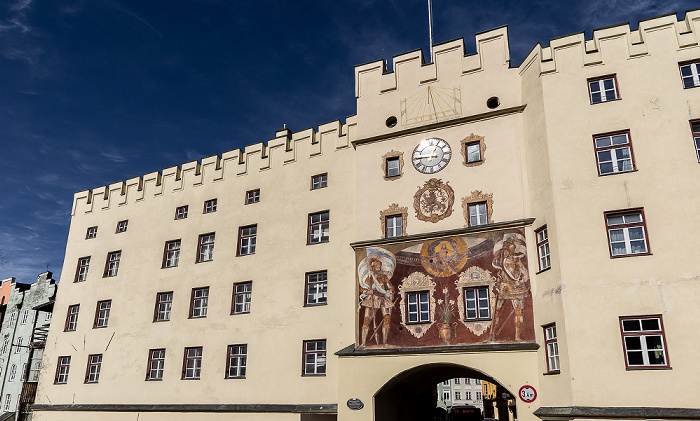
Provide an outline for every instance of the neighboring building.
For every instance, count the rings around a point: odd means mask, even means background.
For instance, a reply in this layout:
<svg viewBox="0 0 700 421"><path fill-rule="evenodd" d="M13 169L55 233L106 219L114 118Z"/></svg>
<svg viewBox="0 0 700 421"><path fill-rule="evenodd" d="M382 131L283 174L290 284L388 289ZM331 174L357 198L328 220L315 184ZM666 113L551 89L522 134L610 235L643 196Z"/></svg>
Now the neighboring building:
<svg viewBox="0 0 700 421"><path fill-rule="evenodd" d="M43 341L45 341L51 318L51 311L44 307L55 299L56 285L51 272L44 272L37 277L37 281L32 284L14 283L7 303L6 316L0 330L0 395L2 399L0 403L0 413L7 412L14 412L18 410L24 383L28 380L37 383L41 358L36 356L32 345L36 340L36 332L43 330ZM26 378L31 371L31 379ZM43 308L37 311L37 307Z"/></svg>
<svg viewBox="0 0 700 421"><path fill-rule="evenodd" d="M437 386L438 406L448 409L453 406L470 405L483 410L483 388L481 379L463 378L454 378L438 383Z"/></svg>
<svg viewBox="0 0 700 421"><path fill-rule="evenodd" d="M624 25L595 30L590 41L581 33L554 39L547 48L537 45L518 67L510 67L507 29L499 28L476 35L476 54L466 55L463 39L435 45L433 63L425 64L420 50L394 57L392 73L379 61L356 66L357 115L296 133L281 129L267 142L75 194L61 287L54 307L62 321L52 324L34 407L35 420L275 420L408 421L428 419L436 409L435 384L457 377L488 381L507 408L498 411L499 419L700 419L696 350L700 269L693 257L700 225L700 93L700 10L677 22L673 15L643 21L635 31Z"/></svg>

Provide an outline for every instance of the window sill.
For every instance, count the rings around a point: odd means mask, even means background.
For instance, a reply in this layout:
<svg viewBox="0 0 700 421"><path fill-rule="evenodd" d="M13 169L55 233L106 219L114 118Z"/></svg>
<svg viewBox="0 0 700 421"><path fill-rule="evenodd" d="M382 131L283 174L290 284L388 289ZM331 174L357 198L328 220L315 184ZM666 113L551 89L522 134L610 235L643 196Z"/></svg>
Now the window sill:
<svg viewBox="0 0 700 421"><path fill-rule="evenodd" d="M251 253L240 254L238 253L237 252L236 257L240 257L252 255L255 255L255 252L253 252Z"/></svg>
<svg viewBox="0 0 700 421"><path fill-rule="evenodd" d="M109 327L106 325L104 326L93 326L93 329L101 329Z"/></svg>
<svg viewBox="0 0 700 421"><path fill-rule="evenodd" d="M323 189L328 187L326 186L322 186L324 187L310 188L310 191L318 190Z"/></svg>
<svg viewBox="0 0 700 421"><path fill-rule="evenodd" d="M537 272L536 271L536 275L541 273L544 272L545 272L551 269L551 265L550 267L548 267L544 269L542 269Z"/></svg>
<svg viewBox="0 0 700 421"><path fill-rule="evenodd" d="M187 318L189 319L203 319L207 317L206 315L202 316L191 316Z"/></svg>
<svg viewBox="0 0 700 421"><path fill-rule="evenodd" d="M67 384L67 382L54 382L54 385L63 385Z"/></svg>
<svg viewBox="0 0 700 421"><path fill-rule="evenodd" d="M161 378L157 378L159 379L154 378L152 379L148 378L144 380L147 381L160 381L164 380Z"/></svg>
<svg viewBox="0 0 700 421"><path fill-rule="evenodd" d="M626 367L626 371L637 371L656 370L672 370L672 367L668 366L637 366L633 367Z"/></svg>
<svg viewBox="0 0 700 421"><path fill-rule="evenodd" d="M306 303L305 302L304 307L316 307L327 306L327 302L325 303Z"/></svg>
<svg viewBox="0 0 700 421"><path fill-rule="evenodd" d="M329 240L325 240L327 241L313 242L307 242L307 246L309 245L313 245L324 244L329 243Z"/></svg>
<svg viewBox="0 0 700 421"><path fill-rule="evenodd" d="M230 315L241 315L250 314L250 311L246 311L248 312L231 312Z"/></svg>
<svg viewBox="0 0 700 421"><path fill-rule="evenodd" d="M429 324L432 322L430 321L419 321L417 322L406 322L406 325L422 325Z"/></svg>
<svg viewBox="0 0 700 421"><path fill-rule="evenodd" d="M552 375L556 375L560 374L560 371L556 370L558 371L554 371L544 372L543 375L546 376Z"/></svg>
<svg viewBox="0 0 700 421"><path fill-rule="evenodd" d="M225 377L225 379L244 379L247 377L243 376L233 376L229 377Z"/></svg>
<svg viewBox="0 0 700 421"><path fill-rule="evenodd" d="M214 260L212 259L209 260L195 261L195 264L204 263L211 262Z"/></svg>
<svg viewBox="0 0 700 421"><path fill-rule="evenodd" d="M467 322L479 322L490 321L493 319L491 318L476 318L472 319L465 319L462 321Z"/></svg>
<svg viewBox="0 0 700 421"><path fill-rule="evenodd" d="M161 269L175 268L179 266L177 265L173 265L175 266L162 266Z"/></svg>
<svg viewBox="0 0 700 421"><path fill-rule="evenodd" d="M200 378L181 378L181 380L200 380Z"/></svg>
<svg viewBox="0 0 700 421"><path fill-rule="evenodd" d="M326 376L325 372L324 374L302 374L302 377L326 377Z"/></svg>
<svg viewBox="0 0 700 421"><path fill-rule="evenodd" d="M621 97L616 97L618 98L603 101L597 102L590 102L591 105L595 105L604 103L608 103L618 101L622 99Z"/></svg>
<svg viewBox="0 0 700 421"><path fill-rule="evenodd" d="M654 254L650 252L646 253L627 254L611 256L611 259L625 258L628 257L645 256L649 256Z"/></svg>
<svg viewBox="0 0 700 421"><path fill-rule="evenodd" d="M638 169L634 168L635 169L624 171L619 171L615 172L615 171L603 174L602 175L599 171L599 177L609 176L614 175L618 175L622 174L638 172Z"/></svg>
<svg viewBox="0 0 700 421"><path fill-rule="evenodd" d="M153 323L157 323L166 322L170 321L170 319L164 319L162 320L153 320Z"/></svg>

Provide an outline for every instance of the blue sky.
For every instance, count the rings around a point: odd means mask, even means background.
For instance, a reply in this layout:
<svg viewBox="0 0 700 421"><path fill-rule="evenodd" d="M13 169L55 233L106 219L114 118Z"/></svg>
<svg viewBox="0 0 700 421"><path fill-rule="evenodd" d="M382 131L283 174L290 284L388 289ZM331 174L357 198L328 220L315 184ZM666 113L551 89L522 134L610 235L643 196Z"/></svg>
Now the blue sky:
<svg viewBox="0 0 700 421"><path fill-rule="evenodd" d="M192 0L4 0L0 6L0 251L5 256L0 267L0 280L12 276L23 282L31 282L48 266L56 278L60 277L69 225L73 193L151 172L272 138L283 124L296 131L355 114L353 66L421 48L428 52L427 0L242 1ZM584 31L589 39L594 28L629 22L635 30L638 20L675 12L681 20L698 3L690 1L609 0L571 1L484 1L433 0L435 43L465 37L468 53L474 50L473 34L508 24L512 65L516 67L536 44L548 45L551 38Z"/></svg>

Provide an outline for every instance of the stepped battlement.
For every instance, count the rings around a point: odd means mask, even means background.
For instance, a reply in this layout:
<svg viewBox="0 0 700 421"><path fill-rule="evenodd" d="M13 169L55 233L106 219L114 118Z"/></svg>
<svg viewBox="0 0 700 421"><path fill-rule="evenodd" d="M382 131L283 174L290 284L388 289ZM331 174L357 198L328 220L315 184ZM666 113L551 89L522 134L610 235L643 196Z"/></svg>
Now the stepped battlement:
<svg viewBox="0 0 700 421"><path fill-rule="evenodd" d="M350 116L344 125L338 120L319 125L318 130L311 128L296 132L286 129L276 131L274 139L245 146L244 150L236 149L216 155L170 167L141 176L74 193L72 215L94 212L145 200L196 187L230 179L257 171L275 170L300 161L305 162L312 158L350 147L354 131L354 116Z"/></svg>

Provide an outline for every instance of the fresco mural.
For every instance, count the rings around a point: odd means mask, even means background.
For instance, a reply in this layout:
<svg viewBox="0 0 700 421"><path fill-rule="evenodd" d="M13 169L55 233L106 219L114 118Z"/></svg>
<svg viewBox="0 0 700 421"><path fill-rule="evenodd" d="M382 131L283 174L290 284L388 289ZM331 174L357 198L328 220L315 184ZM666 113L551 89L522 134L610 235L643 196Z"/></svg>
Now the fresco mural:
<svg viewBox="0 0 700 421"><path fill-rule="evenodd" d="M357 349L426 347L491 343L535 342L525 238L523 229L509 229L447 238L356 249L358 287L357 328Z"/></svg>

